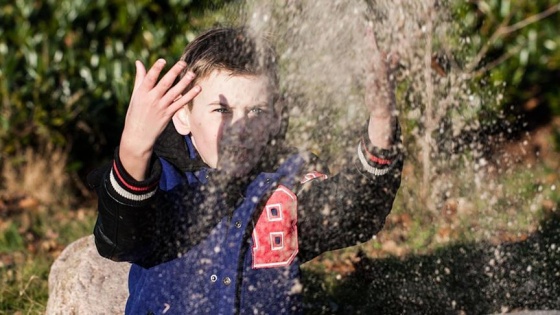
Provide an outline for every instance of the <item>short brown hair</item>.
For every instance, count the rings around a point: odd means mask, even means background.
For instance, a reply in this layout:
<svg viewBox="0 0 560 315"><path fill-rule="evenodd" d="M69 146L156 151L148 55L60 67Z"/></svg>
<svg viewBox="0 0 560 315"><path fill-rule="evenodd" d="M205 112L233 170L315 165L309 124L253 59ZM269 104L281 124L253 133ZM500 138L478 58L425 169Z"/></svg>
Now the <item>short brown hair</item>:
<svg viewBox="0 0 560 315"><path fill-rule="evenodd" d="M278 79L276 61L276 54L274 49L268 40L263 37L259 38L250 33L248 29L243 27L235 28L222 27L209 30L199 36L187 45L180 59L187 63L187 67L180 76L182 77L188 71L194 72L196 76L195 80L187 87L187 91L200 80L206 77L215 70L222 70L231 72L234 75L265 75L270 79L273 94L276 98L278 94Z"/></svg>

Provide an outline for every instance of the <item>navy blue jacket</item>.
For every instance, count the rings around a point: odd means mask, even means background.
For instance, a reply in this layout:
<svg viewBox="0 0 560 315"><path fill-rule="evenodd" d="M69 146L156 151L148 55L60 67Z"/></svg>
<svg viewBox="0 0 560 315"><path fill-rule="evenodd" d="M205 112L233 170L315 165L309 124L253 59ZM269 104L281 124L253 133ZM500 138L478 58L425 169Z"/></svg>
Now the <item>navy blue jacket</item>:
<svg viewBox="0 0 560 315"><path fill-rule="evenodd" d="M331 178L314 156L295 152L275 152L246 179L225 183L219 174L202 163L188 137L171 136L157 144L150 178L142 182L135 181L124 171L117 154L111 165L93 173L89 182L97 189L99 200L99 214L94 233L99 254L113 260L133 262L129 278L130 295L126 309L127 314L294 314L302 312L300 264L326 251L355 245L368 240L382 228L399 186L403 159L399 153L370 148L363 139L357 147L356 155L350 159L348 167ZM168 128L164 134L173 134Z"/></svg>

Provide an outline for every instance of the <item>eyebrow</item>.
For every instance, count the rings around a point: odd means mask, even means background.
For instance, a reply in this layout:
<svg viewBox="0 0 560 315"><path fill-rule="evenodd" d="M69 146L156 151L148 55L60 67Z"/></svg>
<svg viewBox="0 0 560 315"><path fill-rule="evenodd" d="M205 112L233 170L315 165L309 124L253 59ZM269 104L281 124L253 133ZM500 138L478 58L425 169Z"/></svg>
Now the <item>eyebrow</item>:
<svg viewBox="0 0 560 315"><path fill-rule="evenodd" d="M206 105L209 106L214 106L216 105L224 107L230 107L230 105L226 103L219 101L215 101L217 102L211 102Z"/></svg>
<svg viewBox="0 0 560 315"><path fill-rule="evenodd" d="M229 104L221 101L214 101L216 102L211 102L206 105L209 106L218 106L227 107L231 107ZM273 105L268 103L269 102L260 102L262 103L257 103L251 106L252 108L257 107L273 107Z"/></svg>
<svg viewBox="0 0 560 315"><path fill-rule="evenodd" d="M255 107L270 107L268 106L272 107L272 104L267 102L260 102L262 103L257 103L254 105L252 106Z"/></svg>

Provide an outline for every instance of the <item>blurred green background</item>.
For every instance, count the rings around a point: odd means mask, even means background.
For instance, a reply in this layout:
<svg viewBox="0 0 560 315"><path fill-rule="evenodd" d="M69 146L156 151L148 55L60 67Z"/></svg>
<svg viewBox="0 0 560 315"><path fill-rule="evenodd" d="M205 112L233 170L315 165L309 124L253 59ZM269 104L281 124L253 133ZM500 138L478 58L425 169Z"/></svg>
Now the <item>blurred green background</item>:
<svg viewBox="0 0 560 315"><path fill-rule="evenodd" d="M177 59L185 45L201 31L213 25L230 21L233 1L167 1L156 3L149 1L137 1L133 4L123 1L16 1L0 6L0 62L2 66L0 74L1 115L0 119L0 157L2 162L16 157L28 148L43 150L47 147L61 148L68 153L68 171L84 174L108 155L117 143L124 118L134 76L134 60L138 59L149 65L161 56L171 62ZM504 86L503 97L493 114L503 113L516 124L518 133L548 122L560 114L560 92L556 87L560 65L559 33L556 27L560 21L554 1L474 1L468 4L456 5L454 15L464 27L456 38L469 38L468 46L460 52L466 55L480 57L480 61L461 65L474 71L478 88ZM527 25L522 23L528 18L543 13L547 14ZM483 119L493 115L486 110ZM229 3L229 10L223 6Z"/></svg>
<svg viewBox="0 0 560 315"><path fill-rule="evenodd" d="M46 305L48 269L53 260L68 243L90 232L95 214L94 195L85 187L84 178L91 169L110 159L119 139L134 78L134 61L138 59L149 65L161 56L171 63L179 57L185 45L203 30L217 24L231 23L240 5L238 1L190 1L186 0L150 1L83 1L65 0L17 1L0 3L0 314L43 312ZM405 169L405 185L384 233L364 249L369 257L417 255L429 253L450 243L486 240L497 242L522 240L537 230L543 220L557 211L558 153L560 149L560 90L557 85L560 80L560 5L554 0L484 1L450 2L453 17L460 26L454 35L457 45L465 46L453 60L434 54L433 71L444 71L451 65L468 70L475 93L499 95L476 117L484 127L477 131L476 137L488 140L500 138L499 147L492 145L489 151L508 150L519 159L497 174L497 184L507 187L513 182L524 195L525 200L515 204L502 200L504 209L514 208L513 213L519 225L504 229L506 235L485 237L487 230L496 230L496 223L458 216L452 224L437 210L426 211L407 200L408 194L422 184L413 175L422 171L413 157ZM308 268L329 284L325 293L337 300L336 278L348 264L348 251L323 256ZM449 197L443 207L450 210L464 199L470 199L472 207L484 208L466 187L455 199ZM408 117L402 121L405 133L421 119ZM484 311L500 311L491 305ZM337 303L354 303L346 300L342 297Z"/></svg>

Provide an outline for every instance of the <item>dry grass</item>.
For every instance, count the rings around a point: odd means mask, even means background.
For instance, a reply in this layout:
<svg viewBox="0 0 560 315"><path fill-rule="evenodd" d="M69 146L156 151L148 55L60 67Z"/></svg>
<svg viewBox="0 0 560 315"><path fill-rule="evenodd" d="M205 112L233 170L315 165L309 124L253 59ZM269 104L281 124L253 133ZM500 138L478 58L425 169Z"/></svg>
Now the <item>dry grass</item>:
<svg viewBox="0 0 560 315"><path fill-rule="evenodd" d="M28 148L23 152L13 158L5 160L2 166L0 175L3 180L3 184L0 191L0 195L14 197L20 197L24 196L35 200L44 205L68 205L70 200L69 189L70 178L66 169L68 154L62 149L51 146L46 146L45 148L38 151Z"/></svg>
<svg viewBox="0 0 560 315"><path fill-rule="evenodd" d="M43 314L48 297L47 280L51 264L65 247L69 243L91 232L95 215L94 209L84 201L76 210L72 194L75 184L71 179L71 173L67 169L67 152L61 149L48 146L38 151L28 149L3 161L0 171L0 264L0 314Z"/></svg>

